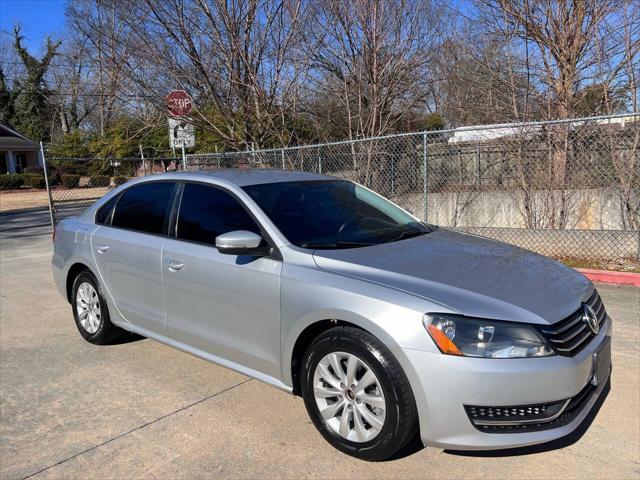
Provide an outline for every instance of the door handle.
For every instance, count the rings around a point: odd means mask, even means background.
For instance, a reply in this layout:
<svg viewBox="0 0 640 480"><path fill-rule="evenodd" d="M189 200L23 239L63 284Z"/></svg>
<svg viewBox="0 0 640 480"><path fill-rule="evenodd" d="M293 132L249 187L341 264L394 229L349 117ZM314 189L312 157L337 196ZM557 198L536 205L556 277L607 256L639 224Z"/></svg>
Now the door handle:
<svg viewBox="0 0 640 480"><path fill-rule="evenodd" d="M97 249L98 253L103 254L109 251L110 247L106 245L101 245L97 247Z"/></svg>
<svg viewBox="0 0 640 480"><path fill-rule="evenodd" d="M165 267L170 271L175 272L181 270L184 266L184 264L174 260L168 260L166 261L165 262Z"/></svg>

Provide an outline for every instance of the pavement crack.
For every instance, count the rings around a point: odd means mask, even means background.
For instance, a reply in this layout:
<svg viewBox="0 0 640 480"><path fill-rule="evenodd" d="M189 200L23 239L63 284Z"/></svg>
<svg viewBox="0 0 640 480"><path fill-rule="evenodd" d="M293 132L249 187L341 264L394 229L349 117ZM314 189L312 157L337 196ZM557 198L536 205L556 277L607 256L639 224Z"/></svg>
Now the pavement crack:
<svg viewBox="0 0 640 480"><path fill-rule="evenodd" d="M120 434L100 443L68 457L55 463L21 478L21 480L25 480L33 477L50 469L65 463L71 460L126 436L136 431L143 429L148 426L159 422L167 418L218 396L252 381L252 379L250 378L245 380L213 394L168 413Z"/></svg>

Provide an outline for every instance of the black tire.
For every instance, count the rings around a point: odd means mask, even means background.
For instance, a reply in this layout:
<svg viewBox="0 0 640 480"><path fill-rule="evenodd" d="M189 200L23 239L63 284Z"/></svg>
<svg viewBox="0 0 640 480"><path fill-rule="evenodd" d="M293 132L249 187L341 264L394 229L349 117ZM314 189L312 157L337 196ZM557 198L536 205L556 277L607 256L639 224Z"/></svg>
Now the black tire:
<svg viewBox="0 0 640 480"><path fill-rule="evenodd" d="M72 309L76 325L80 333L85 340L93 344L102 345L109 344L121 336L125 331L113 325L110 319L107 303L104 297L100 284L93 273L88 270L84 270L74 280L72 289L71 300ZM93 288L97 294L100 310L100 317L98 326L96 332L89 332L82 324L79 317L78 309L76 305L76 301L79 287L84 283L89 283Z"/></svg>
<svg viewBox="0 0 640 480"><path fill-rule="evenodd" d="M416 406L409 382L399 363L386 346L376 338L367 332L356 328L340 326L326 331L316 337L306 351L300 374L302 393L307 411L315 426L327 441L340 451L364 460L377 461L388 459L404 447L415 436L418 427ZM377 435L372 440L361 442L347 440L330 427L321 414L314 395L314 373L319 362L331 352L344 352L358 357L371 369L379 381L386 403L384 424Z"/></svg>

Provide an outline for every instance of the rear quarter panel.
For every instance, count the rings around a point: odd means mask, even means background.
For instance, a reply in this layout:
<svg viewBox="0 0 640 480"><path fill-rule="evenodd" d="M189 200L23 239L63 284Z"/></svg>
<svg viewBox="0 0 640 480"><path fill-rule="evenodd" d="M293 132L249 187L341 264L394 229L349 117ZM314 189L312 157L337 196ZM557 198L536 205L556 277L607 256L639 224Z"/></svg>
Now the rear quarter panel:
<svg viewBox="0 0 640 480"><path fill-rule="evenodd" d="M55 239L53 244L52 267L54 280L59 291L67 299L66 285L66 281L69 270L75 263L81 263L85 265L95 273L95 268L92 256L90 241L91 235L96 228L95 224L88 222L77 217L72 217L60 221L56 226L56 230Z"/></svg>

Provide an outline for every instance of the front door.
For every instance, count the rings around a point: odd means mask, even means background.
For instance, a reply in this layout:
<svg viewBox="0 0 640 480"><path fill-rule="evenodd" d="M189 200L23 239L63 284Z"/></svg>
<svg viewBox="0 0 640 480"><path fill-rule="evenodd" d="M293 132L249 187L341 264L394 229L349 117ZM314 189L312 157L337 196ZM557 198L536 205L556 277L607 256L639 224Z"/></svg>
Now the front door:
<svg viewBox="0 0 640 480"><path fill-rule="evenodd" d="M250 257L221 254L215 247L215 236L234 230L248 230L260 234L260 228L235 197L224 190L203 184L185 183L177 219L175 239L167 239L162 255L169 336L178 341L214 355L278 378L280 374L280 284L281 261L266 257Z"/></svg>

